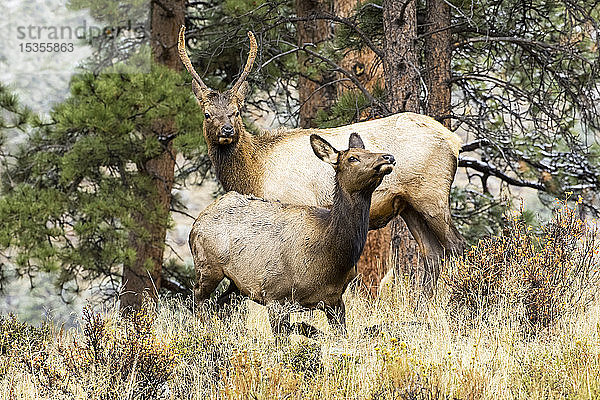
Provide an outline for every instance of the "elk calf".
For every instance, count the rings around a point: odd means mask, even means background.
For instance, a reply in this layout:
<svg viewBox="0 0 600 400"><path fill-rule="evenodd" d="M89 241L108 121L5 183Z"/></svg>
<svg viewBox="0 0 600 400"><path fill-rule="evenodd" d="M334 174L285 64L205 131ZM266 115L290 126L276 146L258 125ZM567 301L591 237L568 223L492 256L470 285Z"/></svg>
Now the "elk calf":
<svg viewBox="0 0 600 400"><path fill-rule="evenodd" d="M277 316L273 305L289 302L300 305L302 309L324 308L330 324L345 333L345 314L342 295L348 284L356 275L356 265L364 246L369 226L369 212L372 194L387 174L391 173L395 162L392 155L366 151L359 135L352 132L349 141L349 150L339 152L320 136L310 135L310 144L317 157L333 166L335 173L334 197L331 209L309 206L283 204L233 192L228 193L208 206L195 221L190 234L190 244L197 276L196 298L199 304L206 300L224 277L229 278L241 294L257 302L268 306L271 325L274 333L289 333L289 312Z"/></svg>

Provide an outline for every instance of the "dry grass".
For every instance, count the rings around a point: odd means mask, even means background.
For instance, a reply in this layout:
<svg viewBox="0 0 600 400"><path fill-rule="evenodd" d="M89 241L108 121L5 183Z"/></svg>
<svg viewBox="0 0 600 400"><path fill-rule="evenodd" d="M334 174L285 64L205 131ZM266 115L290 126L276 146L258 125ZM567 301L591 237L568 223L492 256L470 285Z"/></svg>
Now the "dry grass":
<svg viewBox="0 0 600 400"><path fill-rule="evenodd" d="M534 399L571 398L591 399L600 397L600 302L589 296L596 282L593 274L585 275L586 282L575 280L577 260L585 246L593 253L597 248L598 242L585 244L587 231L579 226L581 233L574 242L568 241L553 250L565 264L552 277L562 277L555 287L569 282L566 289L552 290L550 285L541 286L551 297L522 293L524 279L514 279L513 269L520 265L537 265L538 270L549 274L552 264L532 260L546 251L545 230L541 234L541 241L520 259L511 252L493 250L489 242L473 250L474 254L503 254L503 261L515 256L510 263L495 265L505 269L502 276L485 292L459 280L481 272L473 268L475 258L460 260L452 267L436 298L416 308L411 291L403 282L390 286L379 299L368 300L352 287L346 294L349 335L346 339L330 336L325 317L321 312L298 314L293 317L315 325L327 334L315 340L293 335L287 340L276 341L271 334L265 309L253 303L240 303L224 314L212 313L204 322L194 317L180 302L161 303L157 313L145 311L126 321L114 313L95 314L88 310L82 317L82 329L64 332L51 327L34 329L7 318L0 323L0 399L168 399ZM531 319L532 300L545 304L548 298L569 307L550 308L540 305L541 315L551 314L552 318L536 325ZM514 244L524 237L535 238L526 228L515 233ZM585 264L597 269L597 257Z"/></svg>
<svg viewBox="0 0 600 400"><path fill-rule="evenodd" d="M401 287L396 287L387 298L369 302L353 292L347 294L350 333L348 340L327 336L313 340L294 335L287 341L276 342L270 334L266 312L260 306L250 305L245 327L239 314L225 321L214 316L209 325L202 323L179 304L163 304L157 317L150 322L151 335L127 337L127 323L112 314L106 317L107 332L97 356L84 331L54 332L54 340L46 340L43 346L21 347L15 352L0 356L0 399L48 398L135 399L166 398L221 399L325 399L534 398L596 398L600 393L600 303L561 319L558 324L532 337L522 325L518 310L499 307L486 318L467 319L433 303L416 315ZM298 316L327 331L325 317L316 313ZM366 329L377 324L381 326L381 333L374 337L364 334Z"/></svg>

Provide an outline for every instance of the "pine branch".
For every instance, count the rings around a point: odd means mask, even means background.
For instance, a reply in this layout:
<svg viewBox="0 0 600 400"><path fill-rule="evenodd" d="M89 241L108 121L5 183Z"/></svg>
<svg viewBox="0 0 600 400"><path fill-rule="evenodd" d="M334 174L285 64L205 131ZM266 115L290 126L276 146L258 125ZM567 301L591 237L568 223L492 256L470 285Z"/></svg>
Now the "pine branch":
<svg viewBox="0 0 600 400"><path fill-rule="evenodd" d="M520 180L509 176L493 165L470 157L463 157L459 159L458 167L463 167L470 168L475 170L498 178L510 185L521 187L528 187L547 192L547 190L545 186L541 184L529 181Z"/></svg>
<svg viewBox="0 0 600 400"><path fill-rule="evenodd" d="M329 58L325 57L318 53L307 48L310 47L315 47L315 45L311 43L306 43L302 46L296 46L297 50L301 50L312 56L317 58L327 63L337 71L341 73L351 80L354 85L360 90L371 103L377 105L384 113L391 114L391 112L387 106L377 99L373 97L369 91L362 85L356 76L347 70L341 67L336 63ZM284 43L290 46L295 46L291 43L282 41Z"/></svg>
<svg viewBox="0 0 600 400"><path fill-rule="evenodd" d="M491 142L487 139L479 139L463 144L459 152L461 153L464 152L472 151L480 148L483 146L489 145L490 143Z"/></svg>
<svg viewBox="0 0 600 400"><path fill-rule="evenodd" d="M381 59L383 59L385 55L382 49L381 49L371 41L369 37L360 29L356 23L347 18L341 17L328 13L324 13L322 14L313 14L307 17L293 17L285 19L289 22L311 21L316 20L327 20L336 22L341 23L347 26L356 32L357 34L370 49Z"/></svg>

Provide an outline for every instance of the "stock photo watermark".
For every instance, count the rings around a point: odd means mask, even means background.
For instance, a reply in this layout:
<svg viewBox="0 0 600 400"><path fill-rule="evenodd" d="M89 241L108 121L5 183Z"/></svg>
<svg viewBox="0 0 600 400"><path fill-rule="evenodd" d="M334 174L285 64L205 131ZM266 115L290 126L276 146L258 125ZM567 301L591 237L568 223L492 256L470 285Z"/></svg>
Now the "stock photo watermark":
<svg viewBox="0 0 600 400"><path fill-rule="evenodd" d="M0 25L0 41L3 45L0 49L0 72L10 77L25 74L62 74L69 75L80 68L96 73L117 71L121 72L144 73L150 71L151 61L149 46L149 18L150 8L148 2L138 0L111 2L106 3L106 10L90 7L72 8L66 0L49 0L35 4L25 0L5 0L10 3L6 9L7 16Z"/></svg>
<svg viewBox="0 0 600 400"><path fill-rule="evenodd" d="M76 44L86 44L92 46L96 46L100 45L108 40L134 40L143 41L147 36L147 31L146 26L140 24L134 25L130 19L125 25L99 27L88 23L85 19L79 25L74 27L69 25L54 26L22 25L16 27L16 38L20 41L19 48L21 52L73 52Z"/></svg>

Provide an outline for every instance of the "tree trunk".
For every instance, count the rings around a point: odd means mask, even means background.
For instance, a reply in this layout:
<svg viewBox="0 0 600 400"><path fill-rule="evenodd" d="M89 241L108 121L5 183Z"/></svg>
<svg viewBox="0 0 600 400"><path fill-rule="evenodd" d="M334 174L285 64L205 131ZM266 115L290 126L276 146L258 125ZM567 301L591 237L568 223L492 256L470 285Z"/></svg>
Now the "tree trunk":
<svg viewBox="0 0 600 400"><path fill-rule="evenodd" d="M419 112L419 64L415 44L417 33L417 25L415 0L398 1L392 0L383 0L384 49L385 56L384 63L385 84L388 106L392 112L402 112L406 111Z"/></svg>
<svg viewBox="0 0 600 400"><path fill-rule="evenodd" d="M339 63L341 67L353 73L364 87L372 93L377 84L383 81L383 67L381 61L378 57L368 46L364 46L361 50L357 51L353 50L346 53L344 57ZM335 0L333 5L334 15L345 18L352 18L356 8L363 2L360 0ZM336 85L337 93L338 98L345 90L357 90L356 86L351 82L342 74L338 72L337 79L340 80Z"/></svg>
<svg viewBox="0 0 600 400"><path fill-rule="evenodd" d="M384 51L385 57L383 61L387 104L391 112L402 112L407 111L420 112L419 97L419 66L416 46L417 24L415 0L398 1L392 0L383 0ZM397 271L403 274L408 274L413 282L420 282L419 276L424 272L424 261L419 257L416 243L402 219L398 216L390 223L391 245L391 257Z"/></svg>
<svg viewBox="0 0 600 400"><path fill-rule="evenodd" d="M378 293L380 284L382 279L393 264L390 256L391 234L391 225L389 225L377 230L372 230L368 232L367 239L363 252L357 264L357 270L361 277L362 282L366 290L371 296L376 297Z"/></svg>
<svg viewBox="0 0 600 400"><path fill-rule="evenodd" d="M357 264L357 268L367 292L373 296L377 295L380 282L383 277L390 267L390 252L391 230L389 225L381 229L369 231L363 252ZM372 92L376 85L383 80L383 69L381 61L370 48L366 47L358 51L349 51L339 63L341 67L353 73L364 87ZM334 15L346 18L351 18L361 0L335 0L333 5ZM336 87L338 98L347 90L357 90L354 84L345 80L344 74L338 73Z"/></svg>
<svg viewBox="0 0 600 400"><path fill-rule="evenodd" d="M451 18L450 7L445 0L427 0L427 35L425 39L425 60L427 71L426 79L428 90L427 114L434 118L448 128L450 128L451 94L451 87L450 83L451 73L451 34L450 30Z"/></svg>
<svg viewBox="0 0 600 400"><path fill-rule="evenodd" d="M300 73L298 81L298 90L300 106L299 113L300 127L305 128L315 127L314 120L319 110L325 109L332 105L336 95L336 87L331 84L335 79L334 73L318 72L319 62L310 58L303 52L298 52L298 63ZM296 15L301 18L308 18L308 21L298 21L297 30L298 46L302 46L308 42L317 45L331 38L332 32L330 21L323 19L309 19L314 15L318 15L324 12L330 12L330 0L296 0Z"/></svg>
<svg viewBox="0 0 600 400"><path fill-rule="evenodd" d="M146 211L156 210L160 216L159 221L147 219L147 213L134 215L135 221L148 232L148 237L131 232L129 240L136 253L135 259L131 265L125 265L123 269L123 285L120 306L122 311L127 312L139 309L145 296L156 301L161 284L164 247L171 200L171 192L174 180L175 154L168 140L161 154L145 162L140 172L147 175L153 183L154 195L149 197L144 207ZM181 70L181 65L177 52L177 41L179 28L184 22L185 0L160 0L151 2L151 45L154 61L175 70ZM151 134L169 138L175 135L174 120L159 120L154 122Z"/></svg>

